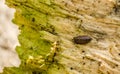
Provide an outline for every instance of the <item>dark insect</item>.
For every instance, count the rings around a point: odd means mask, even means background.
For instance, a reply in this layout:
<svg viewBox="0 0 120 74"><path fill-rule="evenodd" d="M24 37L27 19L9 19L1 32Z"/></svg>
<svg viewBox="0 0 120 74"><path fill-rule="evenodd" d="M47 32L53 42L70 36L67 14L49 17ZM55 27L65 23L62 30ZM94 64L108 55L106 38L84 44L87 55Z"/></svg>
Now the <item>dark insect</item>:
<svg viewBox="0 0 120 74"><path fill-rule="evenodd" d="M92 38L86 35L82 35L84 36L78 36L73 38L73 41L77 44L86 44L92 40Z"/></svg>

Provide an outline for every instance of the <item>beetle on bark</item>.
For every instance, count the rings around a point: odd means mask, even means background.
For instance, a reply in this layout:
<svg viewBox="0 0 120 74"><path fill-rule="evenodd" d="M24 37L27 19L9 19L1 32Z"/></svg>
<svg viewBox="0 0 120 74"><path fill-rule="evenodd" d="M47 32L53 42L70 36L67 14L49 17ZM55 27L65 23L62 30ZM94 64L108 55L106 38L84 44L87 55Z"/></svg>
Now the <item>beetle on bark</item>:
<svg viewBox="0 0 120 74"><path fill-rule="evenodd" d="M89 43L92 39L92 38L86 35L82 35L84 36L77 36L73 38L74 43L79 44L85 44Z"/></svg>

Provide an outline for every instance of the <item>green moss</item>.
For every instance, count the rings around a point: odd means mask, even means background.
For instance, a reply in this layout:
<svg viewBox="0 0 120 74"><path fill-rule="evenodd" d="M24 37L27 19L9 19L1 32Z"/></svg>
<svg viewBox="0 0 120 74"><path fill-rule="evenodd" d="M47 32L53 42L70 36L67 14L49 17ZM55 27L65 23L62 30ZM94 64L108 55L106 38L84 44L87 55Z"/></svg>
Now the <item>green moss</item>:
<svg viewBox="0 0 120 74"><path fill-rule="evenodd" d="M16 67L9 68L5 68L3 73L1 74L68 74L62 65L60 65L55 59L54 61L54 57L56 53L56 49L58 49L54 43L59 40L58 36L59 37L57 33L63 33L67 34L70 33L72 34L77 31L76 30L72 32L72 31L64 29L64 27L66 27L69 25L64 26L64 24L61 24L58 18L57 20L57 16L58 17L64 21L68 15L72 16L70 14L65 12L65 10L56 5L51 2L54 0L6 0L6 3L8 6L16 9L15 17L12 21L17 25L19 26L20 32L19 36L18 37L20 44L20 46L18 46L17 45L16 50L21 60L21 64L20 67L16 68ZM73 27L75 26L71 26L69 27ZM53 48L52 50L50 49ZM72 30L74 30L73 28Z"/></svg>

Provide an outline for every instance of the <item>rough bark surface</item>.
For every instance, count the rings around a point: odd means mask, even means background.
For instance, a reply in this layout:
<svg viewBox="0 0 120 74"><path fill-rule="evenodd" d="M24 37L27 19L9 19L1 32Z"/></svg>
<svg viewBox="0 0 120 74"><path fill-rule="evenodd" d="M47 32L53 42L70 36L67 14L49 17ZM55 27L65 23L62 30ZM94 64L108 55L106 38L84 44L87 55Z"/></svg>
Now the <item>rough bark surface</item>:
<svg viewBox="0 0 120 74"><path fill-rule="evenodd" d="M18 24L22 32L21 33L19 37L19 39L21 43L21 47L25 45L27 49L31 49L29 47L30 45L27 45L27 41L26 43L23 42L28 40L26 39L29 38L28 42L30 42L29 40L33 38L33 40L38 37L34 36L31 36L32 33L30 35L29 31L32 32L36 31L35 32L35 34L39 34L44 31L45 35L43 38L53 43L51 50L54 54L55 55L52 55L52 62L54 62L53 60L56 60L58 64L62 65L64 68L59 71L59 67L58 69L58 73L51 71L51 67L46 70L48 74L100 74L120 74L120 5L119 0L6 0L9 7L10 6L16 8L17 12L16 11L16 16L14 20L15 23ZM85 44L78 44L74 43L73 38L80 35L86 35L92 39L89 43ZM39 46L33 45L32 49L37 51L39 47ZM26 31L23 27L23 26L31 29ZM25 52L23 52L18 56L23 56ZM21 37L25 34L27 34L23 37ZM32 39L31 41L31 45L32 47ZM34 46L38 47L34 49ZM18 20L23 19L20 21ZM29 34L29 36L26 35ZM21 49L23 48L18 48ZM31 51L33 50L28 50ZM33 53L29 54L30 55ZM62 72L64 73L59 73Z"/></svg>

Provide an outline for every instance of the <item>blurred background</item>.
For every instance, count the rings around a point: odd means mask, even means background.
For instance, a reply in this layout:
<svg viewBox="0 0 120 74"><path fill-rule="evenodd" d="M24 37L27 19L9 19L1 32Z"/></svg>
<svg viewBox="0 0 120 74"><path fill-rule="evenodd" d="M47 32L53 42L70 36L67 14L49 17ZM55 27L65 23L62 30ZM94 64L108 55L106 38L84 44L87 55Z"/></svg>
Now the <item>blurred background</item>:
<svg viewBox="0 0 120 74"><path fill-rule="evenodd" d="M16 46L20 44L19 43L17 37L19 33L18 27L14 24L12 22L13 17L14 19L14 15L15 9L10 8L6 5L5 4L5 0L0 0L0 72L2 72L2 69L5 67L19 66L20 62L20 61L16 52L15 49Z"/></svg>

